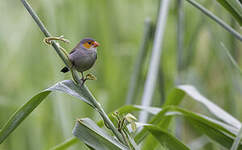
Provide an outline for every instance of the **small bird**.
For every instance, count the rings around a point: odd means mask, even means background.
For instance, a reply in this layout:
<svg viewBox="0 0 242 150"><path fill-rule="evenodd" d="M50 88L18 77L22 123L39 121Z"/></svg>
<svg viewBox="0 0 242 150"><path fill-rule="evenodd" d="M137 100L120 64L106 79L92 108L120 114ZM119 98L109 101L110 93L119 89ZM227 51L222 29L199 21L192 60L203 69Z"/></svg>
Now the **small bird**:
<svg viewBox="0 0 242 150"><path fill-rule="evenodd" d="M93 39L91 38L84 38L77 44L75 48L73 48L71 52L69 54L69 59L71 62L73 66L71 67L75 67L75 69L79 72L81 72L82 76L82 80L85 81L84 77L83 72L89 70L94 64L97 58L97 48L100 44ZM65 67L60 71L64 73L65 73L69 71L70 70L66 67Z"/></svg>

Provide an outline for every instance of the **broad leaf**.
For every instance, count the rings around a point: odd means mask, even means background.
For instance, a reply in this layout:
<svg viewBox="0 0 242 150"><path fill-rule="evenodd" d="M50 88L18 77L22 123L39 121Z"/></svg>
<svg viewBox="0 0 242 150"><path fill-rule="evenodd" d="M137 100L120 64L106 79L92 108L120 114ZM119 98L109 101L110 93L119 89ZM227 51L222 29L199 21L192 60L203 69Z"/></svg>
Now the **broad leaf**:
<svg viewBox="0 0 242 150"><path fill-rule="evenodd" d="M200 115L201 114L191 112L174 106L168 106L163 109L156 115L154 116L152 120L149 124L157 125L157 126L163 128L162 124L164 119L165 121L167 116L168 117L180 116L189 121L189 122L193 122L192 125L195 125L205 130L200 130L200 131L208 136L215 141L228 148L231 146L235 136L238 132L238 130L234 127L226 124L217 120L215 120L206 116ZM143 129L142 129L140 133L136 135L135 139L138 143L142 141L142 139L144 139L148 133L147 129L145 128ZM242 149L242 147L240 144L240 148Z"/></svg>
<svg viewBox="0 0 242 150"><path fill-rule="evenodd" d="M92 95L87 88L88 87L83 86L80 88L77 86L76 86L74 82L70 80L64 80L66 81L62 81L47 89L39 93L34 96L16 111L10 118L5 125L1 128L0 135L0 144L7 138L10 133L14 131L14 129L18 127L23 120L43 101L51 92L56 91L63 92L82 100L88 104L93 107L92 102L93 98L94 99Z"/></svg>
<svg viewBox="0 0 242 150"><path fill-rule="evenodd" d="M128 149L128 148L112 137L110 136L104 131L99 127L96 124L96 123L88 118L83 118L85 119L80 119L77 121L75 126L73 130L73 135L80 139L82 141L86 144L94 149L103 150L109 150L107 149L114 150L123 150Z"/></svg>

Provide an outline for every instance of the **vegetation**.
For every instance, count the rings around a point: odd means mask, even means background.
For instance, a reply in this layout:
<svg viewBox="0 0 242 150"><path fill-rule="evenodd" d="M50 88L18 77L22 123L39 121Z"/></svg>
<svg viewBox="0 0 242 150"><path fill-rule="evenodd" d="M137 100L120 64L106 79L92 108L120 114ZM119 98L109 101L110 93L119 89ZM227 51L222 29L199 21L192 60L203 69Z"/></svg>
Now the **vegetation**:
<svg viewBox="0 0 242 150"><path fill-rule="evenodd" d="M239 119L241 115L240 105L242 72L240 68L241 46L242 35L240 33L240 28L242 17L242 4L239 0L211 1L197 2L193 0L131 1L76 1L48 1L30 2L33 8L24 0L20 0L23 3L3 1L0 7L6 14L0 14L2 20L0 42L0 51L2 75L1 79L0 103L0 149L101 149L132 149L136 150L165 149L178 150L199 149L229 149L233 150L242 149L242 129ZM95 38L102 45L98 50L98 60L96 66L90 72L97 77L97 81L87 81L83 87L76 69L72 69L72 73L64 75L58 71L65 65L70 68L70 63L62 47L69 51L82 38L87 36ZM68 44L53 41L50 43L61 59L47 46L42 42L44 38L41 33L46 37L52 37L49 31L56 36L64 34L72 43ZM44 88L28 100L26 96ZM26 12L30 14L39 28L35 25ZM90 80L94 79L94 76L89 75ZM73 101L75 98L83 101ZM53 85L46 88L46 85Z"/></svg>

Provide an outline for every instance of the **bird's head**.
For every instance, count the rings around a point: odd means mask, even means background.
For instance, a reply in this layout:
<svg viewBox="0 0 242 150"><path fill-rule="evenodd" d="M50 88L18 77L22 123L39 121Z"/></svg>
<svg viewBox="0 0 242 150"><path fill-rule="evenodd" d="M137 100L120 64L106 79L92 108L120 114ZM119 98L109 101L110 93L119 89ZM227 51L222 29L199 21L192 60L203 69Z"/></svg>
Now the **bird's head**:
<svg viewBox="0 0 242 150"><path fill-rule="evenodd" d="M96 49L100 44L93 39L91 38L85 38L80 41L80 46L87 50L96 50Z"/></svg>

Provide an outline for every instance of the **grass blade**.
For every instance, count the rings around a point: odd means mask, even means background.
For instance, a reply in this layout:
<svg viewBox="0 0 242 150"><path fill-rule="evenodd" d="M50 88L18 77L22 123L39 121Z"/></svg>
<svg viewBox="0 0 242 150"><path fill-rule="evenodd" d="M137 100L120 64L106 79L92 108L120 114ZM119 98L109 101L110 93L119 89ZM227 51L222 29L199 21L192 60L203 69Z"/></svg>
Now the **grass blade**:
<svg viewBox="0 0 242 150"><path fill-rule="evenodd" d="M7 138L10 133L14 131L14 129L18 127L23 120L43 101L51 92L56 91L63 92L70 95L82 100L92 107L94 107L91 102L93 98L93 97L89 91L86 86L81 87L81 88L75 84L72 80L66 80L64 81L58 82L58 83L43 91L39 93L34 96L16 111L10 118L1 130L0 133L0 143L1 143Z"/></svg>
<svg viewBox="0 0 242 150"><path fill-rule="evenodd" d="M218 143L227 148L230 148L232 144L235 137L235 134L238 133L238 130L232 126L229 125L214 119L195 113L189 111L178 107L172 106L167 106L155 116L154 116L152 120L149 124L152 124L157 126L163 129L163 124L165 120L166 122L166 117L169 117L180 116L185 119L189 121L192 125L194 125L200 129L197 131L201 131L204 135L205 134ZM141 130L141 132L136 135L135 139L138 143L147 136L148 132L146 128L145 128ZM240 145L240 149L242 149L242 145Z"/></svg>
<svg viewBox="0 0 242 150"><path fill-rule="evenodd" d="M191 97L196 101L202 104L214 115L218 118L222 120L228 124L235 127L235 128L240 129L241 125L239 121L224 110L205 97L200 94L197 90L197 89L192 86L188 85L181 85L177 87L187 94Z"/></svg>
<svg viewBox="0 0 242 150"><path fill-rule="evenodd" d="M222 42L221 45L224 50L225 50L226 54L233 65L238 71L242 77L242 71L239 66L238 64L232 56L229 51Z"/></svg>
<svg viewBox="0 0 242 150"><path fill-rule="evenodd" d="M230 12L230 13L237 21L241 26L242 24L242 7L240 3L236 0L215 0L219 3L226 9Z"/></svg>
<svg viewBox="0 0 242 150"><path fill-rule="evenodd" d="M17 110L10 118L5 125L1 128L0 135L0 145L9 135L9 134L13 132L26 117L39 105L42 101L43 100L49 95L51 91L44 91L42 92L37 94L33 97L26 103Z"/></svg>
<svg viewBox="0 0 242 150"><path fill-rule="evenodd" d="M128 148L110 136L104 131L99 127L96 124L96 123L88 118L83 118L85 119L80 119L77 121L75 126L73 130L73 135L75 136L91 147L95 149L104 150L110 149L115 150L123 150L128 149Z"/></svg>
<svg viewBox="0 0 242 150"><path fill-rule="evenodd" d="M240 140L241 142L242 134L242 128L240 128L238 135L237 135L231 148L231 150L237 150L239 146Z"/></svg>
<svg viewBox="0 0 242 150"><path fill-rule="evenodd" d="M74 144L78 142L79 142L77 138L73 137L70 138L66 140L62 143L55 146L56 147L51 148L51 150L64 150L68 148Z"/></svg>
<svg viewBox="0 0 242 150"><path fill-rule="evenodd" d="M237 133L241 125L239 121L235 118L222 109L218 106L200 94L193 86L189 85L180 85L182 86L178 86L178 88L173 89L171 93L169 94L165 103L164 106L168 106L172 105L175 106L180 104L183 98L186 94L193 98L193 100L197 101L198 102L207 108L213 115L227 123L226 125L228 125L232 127L231 133ZM152 119L149 123L151 124L159 122L162 127L162 128L167 129L172 119L173 118L169 116L162 118L157 115L152 118ZM147 130L146 132L144 128L135 138L136 141L139 142L147 135ZM166 113L162 111L161 111L160 113Z"/></svg>
<svg viewBox="0 0 242 150"><path fill-rule="evenodd" d="M195 1L193 0L187 0L187 1L202 12L213 20L221 26L235 37L239 40L242 41L242 37L241 34L236 31L231 27L227 24L221 19L216 16L211 12L205 8Z"/></svg>
<svg viewBox="0 0 242 150"><path fill-rule="evenodd" d="M145 125L144 127L158 140L161 145L170 150L189 150L189 148L177 139L174 136L167 132L153 125Z"/></svg>

